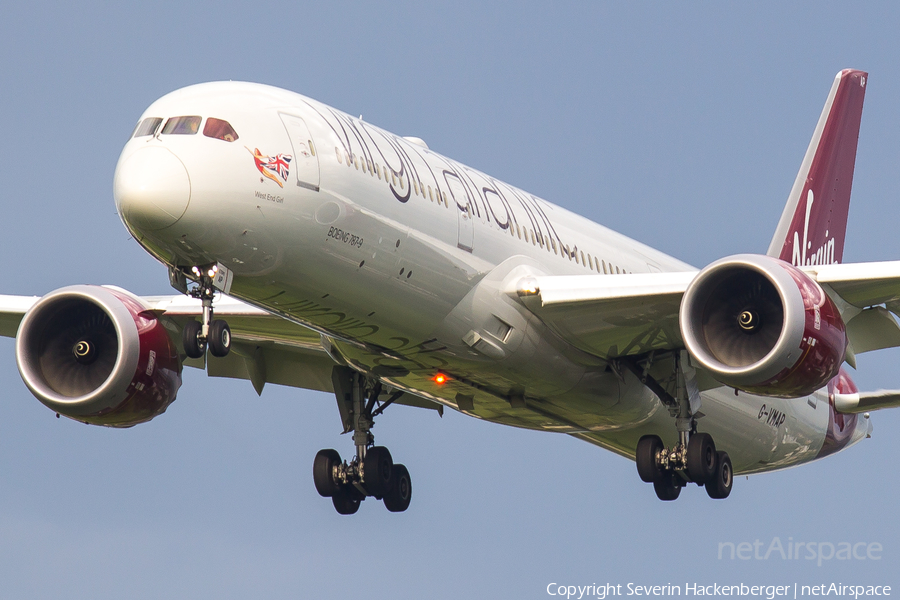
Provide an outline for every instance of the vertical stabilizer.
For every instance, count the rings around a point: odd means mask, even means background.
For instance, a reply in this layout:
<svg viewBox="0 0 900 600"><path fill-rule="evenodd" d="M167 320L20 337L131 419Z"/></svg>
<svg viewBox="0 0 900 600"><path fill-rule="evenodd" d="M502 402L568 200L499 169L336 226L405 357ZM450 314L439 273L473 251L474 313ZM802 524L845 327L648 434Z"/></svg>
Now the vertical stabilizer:
<svg viewBox="0 0 900 600"><path fill-rule="evenodd" d="M840 263L842 259L861 115L868 74L857 70L845 69L836 76L767 254L798 266L805 265Z"/></svg>

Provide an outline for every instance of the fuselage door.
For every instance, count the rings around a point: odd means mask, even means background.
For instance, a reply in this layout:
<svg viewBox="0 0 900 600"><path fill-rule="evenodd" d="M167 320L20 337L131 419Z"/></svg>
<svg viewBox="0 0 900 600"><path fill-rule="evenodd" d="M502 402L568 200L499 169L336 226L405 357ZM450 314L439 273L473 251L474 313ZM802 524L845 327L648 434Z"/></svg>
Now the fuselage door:
<svg viewBox="0 0 900 600"><path fill-rule="evenodd" d="M473 252L474 236L474 214L473 207L462 183L455 175L445 173L445 177L456 207L450 207L457 211L458 215L458 247L469 252Z"/></svg>
<svg viewBox="0 0 900 600"><path fill-rule="evenodd" d="M315 146L306 124L302 118L292 115L279 113L289 137L294 151L294 160L291 167L296 175L297 185L315 191L319 191L319 167Z"/></svg>

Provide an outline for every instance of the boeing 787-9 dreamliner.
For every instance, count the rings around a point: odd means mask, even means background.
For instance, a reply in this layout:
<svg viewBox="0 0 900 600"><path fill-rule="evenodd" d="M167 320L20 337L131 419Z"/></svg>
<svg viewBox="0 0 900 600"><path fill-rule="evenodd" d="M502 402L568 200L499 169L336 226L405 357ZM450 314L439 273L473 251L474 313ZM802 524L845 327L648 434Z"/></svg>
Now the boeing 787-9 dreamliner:
<svg viewBox="0 0 900 600"><path fill-rule="evenodd" d="M701 484L711 498L727 498L735 475L784 469L828 456L860 441L872 433L868 411L900 405L900 391L860 392L842 366L863 352L900 345L900 262L841 264L867 73L848 69L837 74L767 253L723 257L700 270L497 179L435 153L420 138L400 137L296 93L253 83L221 82L189 86L162 97L145 110L121 154L114 177L115 208L133 238L165 267L177 295L138 297L118 287L87 285L67 286L40 297L0 296L0 335L15 336L17 364L27 388L53 412L89 424L126 428L160 416L180 391L182 366L205 369L210 376L247 379L260 395L266 382L333 393L345 433L352 433L352 458L343 461L336 450L321 450L313 461L313 485L341 514L353 514L367 497L379 498L391 512L406 511L413 492L409 473L372 434L373 423L398 403L442 412L446 408L500 424L567 434L636 461L638 475L663 500L674 500L689 483Z"/></svg>

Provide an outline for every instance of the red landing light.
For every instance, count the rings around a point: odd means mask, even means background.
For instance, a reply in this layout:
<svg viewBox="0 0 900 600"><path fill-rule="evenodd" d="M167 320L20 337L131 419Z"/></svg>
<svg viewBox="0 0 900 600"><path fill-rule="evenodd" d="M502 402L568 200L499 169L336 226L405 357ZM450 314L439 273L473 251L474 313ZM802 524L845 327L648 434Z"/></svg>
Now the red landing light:
<svg viewBox="0 0 900 600"><path fill-rule="evenodd" d="M441 385L445 384L448 380L448 378L445 374L438 372L432 379L436 384Z"/></svg>

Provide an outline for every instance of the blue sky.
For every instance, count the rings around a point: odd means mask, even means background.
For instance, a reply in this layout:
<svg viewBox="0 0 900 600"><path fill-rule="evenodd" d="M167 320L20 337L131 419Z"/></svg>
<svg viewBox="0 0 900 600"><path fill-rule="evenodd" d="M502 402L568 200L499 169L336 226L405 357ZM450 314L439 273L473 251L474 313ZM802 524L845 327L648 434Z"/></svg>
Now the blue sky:
<svg viewBox="0 0 900 600"><path fill-rule="evenodd" d="M170 293L165 271L131 241L115 213L110 187L117 156L140 113L157 97L187 84L222 79L258 81L298 91L402 135L421 136L434 149L699 266L735 252L765 251L835 73L848 66L871 72L859 143L845 261L899 259L897 178L900 156L900 10L892 3L594 3L89 3L79 6L6 2L0 14L0 196L5 216L0 245L2 294L40 294L74 283L116 284L142 294ZM365 591L370 598L545 598L547 583L858 583L900 586L900 519L896 506L900 411L874 413L874 437L844 453L805 467L736 481L731 499L715 503L694 487L673 503L660 503L629 461L564 436L516 430L453 415L399 407L380 419L375 432L411 470L415 494L409 512L395 516L369 500L354 518L340 518L311 485L311 458L322 447L349 453L332 397L270 385L259 399L247 382L217 381L191 369L170 411L148 424L120 432L58 419L31 396L16 373L13 340L2 339L0 354L0 596L14 598L341 598ZM719 560L719 542L769 541L882 543L878 561ZM900 388L896 350L861 356L855 379L862 389Z"/></svg>

